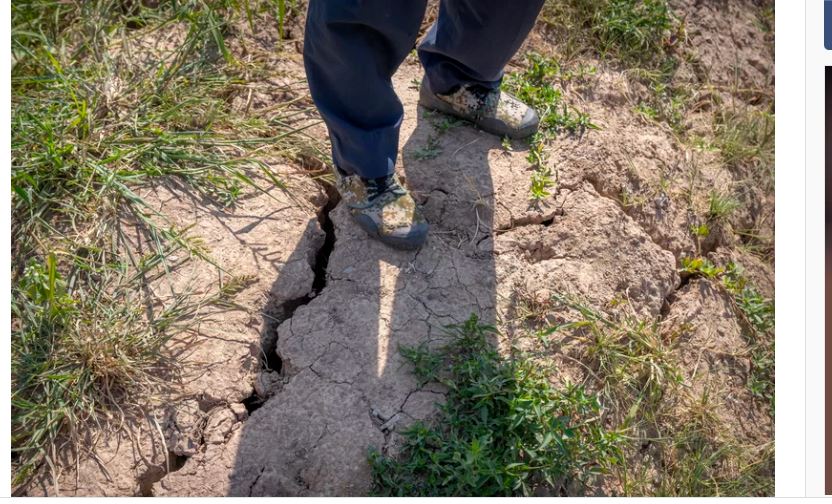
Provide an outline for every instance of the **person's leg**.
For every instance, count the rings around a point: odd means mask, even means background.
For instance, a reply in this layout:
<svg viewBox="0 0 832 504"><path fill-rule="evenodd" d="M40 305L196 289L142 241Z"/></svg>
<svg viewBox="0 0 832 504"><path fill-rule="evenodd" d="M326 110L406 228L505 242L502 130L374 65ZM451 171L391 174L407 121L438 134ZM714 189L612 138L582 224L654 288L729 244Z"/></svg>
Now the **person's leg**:
<svg viewBox="0 0 832 504"><path fill-rule="evenodd" d="M398 150L399 130L403 115L403 108L393 89L391 77L414 45L425 9L426 0L311 0L308 9L304 45L304 62L311 95L329 130L335 166L347 174L356 174L365 179L383 177L393 172Z"/></svg>
<svg viewBox="0 0 832 504"><path fill-rule="evenodd" d="M449 93L460 85L476 84L492 90L499 87L505 66L520 46L533 26L545 0L441 0L438 18L420 45L418 52L432 91L441 94Z"/></svg>
<svg viewBox="0 0 832 504"><path fill-rule="evenodd" d="M304 46L304 62L311 95L329 130L336 173L336 187L356 223L370 235L393 247L407 249L419 248L427 240L428 226L413 199L394 174L403 108L392 86L391 77L414 45L425 9L426 0L311 0L308 10Z"/></svg>

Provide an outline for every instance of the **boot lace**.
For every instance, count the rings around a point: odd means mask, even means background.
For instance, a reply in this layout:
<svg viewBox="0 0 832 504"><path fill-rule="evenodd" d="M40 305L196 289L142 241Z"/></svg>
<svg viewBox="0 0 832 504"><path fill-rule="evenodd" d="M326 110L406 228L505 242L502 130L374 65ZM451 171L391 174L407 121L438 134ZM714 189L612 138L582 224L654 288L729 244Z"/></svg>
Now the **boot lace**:
<svg viewBox="0 0 832 504"><path fill-rule="evenodd" d="M392 174L387 176L370 179L363 179L367 190L368 202L372 203L386 194L389 194L397 197L405 195L406 191L399 183L395 175Z"/></svg>

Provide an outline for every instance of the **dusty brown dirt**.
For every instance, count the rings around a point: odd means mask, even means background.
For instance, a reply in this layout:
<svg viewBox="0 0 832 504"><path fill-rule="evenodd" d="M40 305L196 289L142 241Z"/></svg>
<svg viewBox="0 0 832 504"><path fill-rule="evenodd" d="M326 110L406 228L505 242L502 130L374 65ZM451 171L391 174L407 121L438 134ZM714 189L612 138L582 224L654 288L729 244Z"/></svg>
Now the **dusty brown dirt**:
<svg viewBox="0 0 832 504"><path fill-rule="evenodd" d="M675 0L670 3L682 16L686 25L687 35L698 56L698 67L711 83L724 86L726 90L736 92L744 89L773 95L774 73L773 62L773 33L765 25L764 2L752 0L729 1L713 0Z"/></svg>
<svg viewBox="0 0 832 504"><path fill-rule="evenodd" d="M580 137L560 136L548 150L560 183L554 195L532 206L528 198L530 168L522 141L506 151L500 140L463 123L439 135L432 116L416 106L420 65L411 56L393 79L405 109L398 168L432 225L428 244L418 252L397 252L367 238L340 205L328 210L336 201L298 167L264 159L290 186L245 198L232 210L220 211L174 185L145 188L141 194L181 226L195 225L192 229L224 271L194 260L174 269L174 275L150 288L172 292L206 292L219 281L242 276L246 286L230 308L208 308L198 328L173 342L170 349L185 365L180 394L149 405L146 418L134 419L123 430L100 438L96 457L84 456L78 468L66 467L57 483L62 495L366 495L371 487L367 448L395 453L400 429L416 419L428 418L445 396L438 385L419 386L397 347L442 341L442 326L466 320L472 312L511 335L518 291L573 293L603 312L622 299L639 318L666 318L668 326L683 332L677 352L686 369L685 381L694 393L707 386L724 392L717 415L731 435L748 443L763 443L772 439L772 421L752 399L743 382L749 366L746 344L727 295L703 279L682 285L677 269L682 256L709 254L716 263L739 262L764 295L773 295L773 265L741 249L729 226L701 244L689 232L702 216L688 208L702 209L711 187L730 187L739 180L714 153L685 148L665 125L643 121L631 106L643 90L623 73L599 64L599 73L565 91L572 104L587 112L602 129ZM709 82L771 91L774 55L766 50L751 4L680 0L675 7L685 12L692 45L697 48ZM299 57L270 56L277 36L244 34L228 44L241 60L266 62L269 73L229 101L242 114L285 98L285 84L304 79ZM47 477L28 488L28 495L54 494L56 486ZM434 159L418 159L430 136L437 138L440 152ZM323 140L326 131L320 125L307 133ZM743 94L719 88L727 100ZM302 37L301 28L291 24L290 35ZM263 369L264 360L277 369Z"/></svg>

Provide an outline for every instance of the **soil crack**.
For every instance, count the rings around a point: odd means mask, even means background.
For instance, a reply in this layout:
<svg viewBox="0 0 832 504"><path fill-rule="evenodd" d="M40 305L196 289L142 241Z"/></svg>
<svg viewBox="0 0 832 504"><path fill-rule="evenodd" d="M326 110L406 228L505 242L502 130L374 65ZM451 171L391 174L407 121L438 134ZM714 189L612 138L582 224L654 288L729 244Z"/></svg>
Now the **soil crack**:
<svg viewBox="0 0 832 504"><path fill-rule="evenodd" d="M162 465L154 465L145 470L138 479L139 487L139 495L146 497L150 497L154 496L153 486L169 474L178 471L183 467L189 458L188 456L175 454L173 451L168 451L166 462Z"/></svg>
<svg viewBox="0 0 832 504"><path fill-rule="evenodd" d="M262 339L261 346L262 353L261 366L263 372L275 371L280 375L283 371L283 362L276 350L277 344L277 328L281 323L292 319L296 310L312 301L316 297L326 288L328 277L328 267L330 255L334 249L336 239L334 225L330 217L330 213L340 201L340 196L333 185L319 179L314 180L326 194L326 201L319 209L316 215L320 227L324 233L324 241L315 253L312 267L314 276L310 292L303 296L285 301L273 311L278 315L269 319L268 325L265 329L267 336ZM262 406L266 399L255 392L243 402L250 413Z"/></svg>

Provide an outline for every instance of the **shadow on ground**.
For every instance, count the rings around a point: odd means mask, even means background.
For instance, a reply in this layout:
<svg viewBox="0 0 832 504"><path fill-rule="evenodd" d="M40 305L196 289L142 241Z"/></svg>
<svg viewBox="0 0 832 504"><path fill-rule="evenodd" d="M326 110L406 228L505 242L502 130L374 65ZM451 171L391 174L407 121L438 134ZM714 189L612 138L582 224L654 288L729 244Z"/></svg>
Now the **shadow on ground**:
<svg viewBox="0 0 832 504"><path fill-rule="evenodd" d="M315 260L319 274L314 295L298 301L281 315L286 318L275 330L274 323L265 326L262 340L266 349L274 348L266 363L281 370L258 378L260 392L270 397L261 404L250 402L251 416L243 428L230 483L230 495L367 495L371 479L367 456L371 447L386 453L395 452L401 429L413 421L429 417L444 396L437 384L420 387L399 351L400 346L437 345L442 342L444 325L462 322L475 312L484 323L494 324L496 277L492 241L493 187L487 153L501 147L500 140L461 123L439 136L434 121L443 119L418 108L418 118L407 116L401 138L408 138L400 162L406 182L423 209L432 227L428 244L417 252L395 251L368 238L351 220L344 205L339 204L322 220L325 228L331 223L330 240ZM425 145L438 143L435 158L424 154ZM282 279L277 278L272 292L280 292Z"/></svg>

